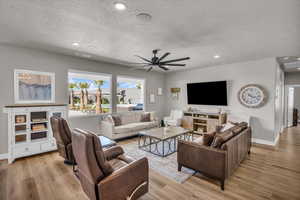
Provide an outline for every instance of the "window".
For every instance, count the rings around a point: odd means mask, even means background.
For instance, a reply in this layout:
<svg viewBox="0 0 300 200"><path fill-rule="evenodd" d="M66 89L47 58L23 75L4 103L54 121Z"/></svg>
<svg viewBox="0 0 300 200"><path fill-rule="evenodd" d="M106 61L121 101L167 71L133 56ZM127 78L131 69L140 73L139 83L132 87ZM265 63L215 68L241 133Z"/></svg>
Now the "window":
<svg viewBox="0 0 300 200"><path fill-rule="evenodd" d="M140 79L125 77L118 76L117 79L117 112L137 111L141 111L144 110L144 80Z"/></svg>
<svg viewBox="0 0 300 200"><path fill-rule="evenodd" d="M107 74L92 73L86 72L69 72L68 76L69 82L69 115L81 115L94 114L111 113L111 75Z"/></svg>

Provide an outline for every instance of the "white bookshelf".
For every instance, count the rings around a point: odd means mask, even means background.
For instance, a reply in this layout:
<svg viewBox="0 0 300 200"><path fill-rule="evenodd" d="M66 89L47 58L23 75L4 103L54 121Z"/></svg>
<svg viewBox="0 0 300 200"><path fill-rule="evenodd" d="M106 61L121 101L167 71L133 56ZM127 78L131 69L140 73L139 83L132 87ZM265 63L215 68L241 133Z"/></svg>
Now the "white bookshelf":
<svg viewBox="0 0 300 200"><path fill-rule="evenodd" d="M45 104L33 105L27 104L29 105L15 105L5 106L4 112L8 114L8 163L12 163L16 158L24 157L28 156L42 153L56 150L57 148L55 139L51 128L50 119L53 115L61 116L65 118L67 117L67 106L62 104Z"/></svg>

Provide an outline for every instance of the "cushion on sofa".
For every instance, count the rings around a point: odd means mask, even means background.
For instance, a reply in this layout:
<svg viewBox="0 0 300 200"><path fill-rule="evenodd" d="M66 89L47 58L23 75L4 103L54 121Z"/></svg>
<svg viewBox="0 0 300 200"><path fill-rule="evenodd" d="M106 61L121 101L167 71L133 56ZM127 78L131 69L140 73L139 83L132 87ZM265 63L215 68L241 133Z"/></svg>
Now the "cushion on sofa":
<svg viewBox="0 0 300 200"><path fill-rule="evenodd" d="M216 132L212 132L208 134L204 134L203 137L203 145L208 146L210 146L212 143L216 134Z"/></svg>
<svg viewBox="0 0 300 200"><path fill-rule="evenodd" d="M214 139L214 137L216 134L216 132L211 132L213 133L205 134L197 138L192 142L194 142L201 145L210 146Z"/></svg>
<svg viewBox="0 0 300 200"><path fill-rule="evenodd" d="M112 115L112 118L114 122L115 127L116 126L121 126L122 124L122 120L120 116L118 115Z"/></svg>
<svg viewBox="0 0 300 200"><path fill-rule="evenodd" d="M111 123L111 124L115 125L114 122L113 117L112 119L112 115L108 115L104 120Z"/></svg>
<svg viewBox="0 0 300 200"><path fill-rule="evenodd" d="M115 132L113 133L118 134L132 132L140 131L140 130L152 128L157 126L157 123L155 122L137 122L139 123L134 123L126 124L116 127L115 128Z"/></svg>
<svg viewBox="0 0 300 200"><path fill-rule="evenodd" d="M121 116L122 120L122 124L126 124L140 122L141 116L144 113L140 112L131 112L127 113L123 113Z"/></svg>
<svg viewBox="0 0 300 200"><path fill-rule="evenodd" d="M151 117L150 113L145 113L141 114L141 117L140 122L150 122L151 121Z"/></svg>
<svg viewBox="0 0 300 200"><path fill-rule="evenodd" d="M216 134L214 138L212 143L211 144L212 147L216 148L220 148L222 145L222 144L226 142L234 136L234 133L231 131L227 131L219 134Z"/></svg>

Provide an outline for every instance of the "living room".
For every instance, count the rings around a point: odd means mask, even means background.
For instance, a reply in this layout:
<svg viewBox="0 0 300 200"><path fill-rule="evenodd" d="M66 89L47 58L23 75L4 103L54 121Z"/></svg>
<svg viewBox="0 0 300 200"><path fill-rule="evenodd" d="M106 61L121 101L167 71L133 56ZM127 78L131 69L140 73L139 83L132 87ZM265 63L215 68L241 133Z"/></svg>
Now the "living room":
<svg viewBox="0 0 300 200"><path fill-rule="evenodd" d="M288 88L296 88L300 83L299 11L300 6L298 1L255 1L222 3L218 2L158 1L93 1L79 2L71 1L26 1L1 1L0 11L0 52L2 95L0 102L3 111L0 116L1 125L0 144L0 199L249 199L299 199L299 162L297 158L300 129L289 122L293 117L293 109L296 105L290 105ZM95 175L84 166L91 168L97 166L104 175ZM66 143L60 134L70 134ZM216 140L221 135L225 136L221 142ZM82 176L91 172L90 179ZM98 183L89 183L94 178ZM208 138L209 144L203 145Z"/></svg>

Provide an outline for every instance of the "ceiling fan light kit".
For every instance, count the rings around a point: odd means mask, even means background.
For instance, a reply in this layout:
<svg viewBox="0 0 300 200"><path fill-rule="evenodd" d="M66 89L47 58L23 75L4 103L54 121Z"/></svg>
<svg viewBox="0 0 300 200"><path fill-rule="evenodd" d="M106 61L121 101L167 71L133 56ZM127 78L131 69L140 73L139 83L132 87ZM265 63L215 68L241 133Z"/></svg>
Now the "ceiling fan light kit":
<svg viewBox="0 0 300 200"><path fill-rule="evenodd" d="M168 55L169 57L170 53L168 52L164 53L163 55L159 57L157 53L161 50L159 49L155 49L151 52L153 53L153 57L149 59L143 57L138 55L135 56L144 61L141 63L131 63L134 64L141 64L143 65L142 68L148 67L147 72L151 71L154 67L157 67L165 71L169 71L169 67L177 66L181 67L185 67L186 65L187 64L179 63L175 63L173 62L178 62L188 60L190 59L190 57L186 57L177 59L169 60L165 60Z"/></svg>

